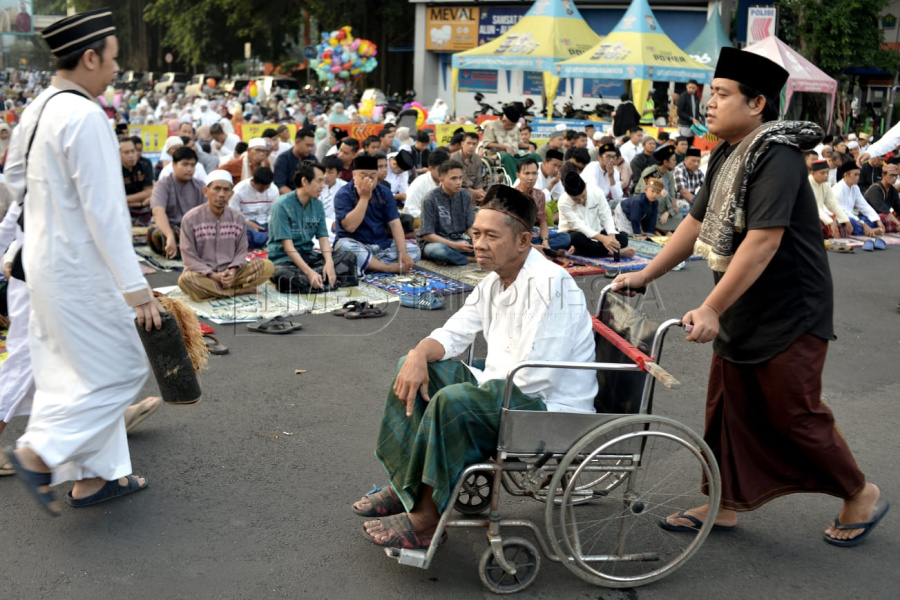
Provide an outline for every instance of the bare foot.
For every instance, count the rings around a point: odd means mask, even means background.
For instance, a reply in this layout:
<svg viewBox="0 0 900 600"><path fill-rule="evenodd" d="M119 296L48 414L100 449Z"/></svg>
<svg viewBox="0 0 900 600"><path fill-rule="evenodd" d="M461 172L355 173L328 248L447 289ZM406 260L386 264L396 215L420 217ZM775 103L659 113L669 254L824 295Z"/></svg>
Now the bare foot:
<svg viewBox="0 0 900 600"><path fill-rule="evenodd" d="M734 527L737 523L737 513L731 510L719 508L714 524L725 527ZM687 510L684 514L692 516L704 523L708 515L709 508L708 504ZM696 527L690 520L678 516L676 512L665 519L669 525L677 526Z"/></svg>
<svg viewBox="0 0 900 600"><path fill-rule="evenodd" d="M430 537L434 534L439 518L436 519L415 513L406 513L413 527L414 532L421 538L426 538ZM390 532L384 525L381 519L365 521L364 526L367 533L378 541L383 542L388 540L390 536Z"/></svg>
<svg viewBox="0 0 900 600"><path fill-rule="evenodd" d="M843 524L868 522L871 518L874 507L880 496L880 489L872 483L867 483L861 492L851 499L846 500L838 517L838 521ZM826 536L838 540L852 540L866 530L863 529L838 530L832 523L824 532Z"/></svg>
<svg viewBox="0 0 900 600"><path fill-rule="evenodd" d="M22 466L29 471L40 473L48 473L51 471L43 461L34 451L27 447L14 450L16 457ZM50 511L59 514L61 511L61 505L55 500L47 505ZM40 494L45 494L52 491L52 487L48 485L46 486L40 486L37 490Z"/></svg>
<svg viewBox="0 0 900 600"><path fill-rule="evenodd" d="M634 257L636 253L634 248L622 248L620 251L620 256L626 258L632 258Z"/></svg>

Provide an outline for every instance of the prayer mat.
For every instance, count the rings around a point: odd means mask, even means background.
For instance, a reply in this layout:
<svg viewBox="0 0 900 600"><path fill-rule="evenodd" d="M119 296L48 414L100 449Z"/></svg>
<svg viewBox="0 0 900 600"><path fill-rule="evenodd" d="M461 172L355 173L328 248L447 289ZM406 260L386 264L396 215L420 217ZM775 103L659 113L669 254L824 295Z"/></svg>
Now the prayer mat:
<svg viewBox="0 0 900 600"><path fill-rule="evenodd" d="M6 345L7 334L7 330L0 330L0 366L7 359L8 355L8 351Z"/></svg>
<svg viewBox="0 0 900 600"><path fill-rule="evenodd" d="M605 274L606 270L601 267L593 265L576 264L573 260L565 258L560 259L556 259L552 262L561 266L573 277Z"/></svg>
<svg viewBox="0 0 900 600"><path fill-rule="evenodd" d="M665 244L670 238L667 236L653 236L648 240L644 240L633 238L629 238L628 243L628 248L633 248L638 255L652 259L661 251ZM703 260L699 255L693 254L686 260L691 261Z"/></svg>
<svg viewBox="0 0 900 600"><path fill-rule="evenodd" d="M182 261L169 259L156 253L148 246L139 246L134 248L135 252L138 256L139 260L148 264L152 267L160 271L168 272L175 271L182 271L184 267Z"/></svg>
<svg viewBox="0 0 900 600"><path fill-rule="evenodd" d="M340 307L350 299L361 299L373 304L383 304L399 301L399 298L375 288L361 284L356 287L340 288L335 291L317 294L283 294L277 291L273 283L268 282L259 288L259 293L199 302L194 301L177 286L158 288L154 290L170 298L176 298L185 302L201 317L217 324L225 324L251 322L267 318L305 314L326 314Z"/></svg>
<svg viewBox="0 0 900 600"><path fill-rule="evenodd" d="M887 246L900 246L900 237L895 237L894 234L887 234L881 238ZM867 241L875 239L863 236L852 236L853 239L865 243L863 242Z"/></svg>
<svg viewBox="0 0 900 600"><path fill-rule="evenodd" d="M133 245L138 246L147 246L147 234L149 227L143 226L132 226L131 231L132 233Z"/></svg>
<svg viewBox="0 0 900 600"><path fill-rule="evenodd" d="M850 237L852 238L832 238L827 241L829 241L841 243L842 242L848 245L852 248L861 248L863 244L863 241L857 239Z"/></svg>
<svg viewBox="0 0 900 600"><path fill-rule="evenodd" d="M567 257L574 260L601 267L609 271L629 272L642 270L651 261L648 258L637 255L632 258L626 258L622 257L619 262L615 262L612 257L598 258L584 257L576 255L567 255Z"/></svg>
<svg viewBox="0 0 900 600"><path fill-rule="evenodd" d="M435 296L446 296L473 291L474 287L446 276L427 271L416 266L412 273L401 274L389 273L366 273L363 278L364 282L398 296L416 296L430 290Z"/></svg>
<svg viewBox="0 0 900 600"><path fill-rule="evenodd" d="M443 265L424 259L415 264L417 267L452 279L474 287L478 285L490 272L482 269L475 263L471 263L463 266L447 265Z"/></svg>

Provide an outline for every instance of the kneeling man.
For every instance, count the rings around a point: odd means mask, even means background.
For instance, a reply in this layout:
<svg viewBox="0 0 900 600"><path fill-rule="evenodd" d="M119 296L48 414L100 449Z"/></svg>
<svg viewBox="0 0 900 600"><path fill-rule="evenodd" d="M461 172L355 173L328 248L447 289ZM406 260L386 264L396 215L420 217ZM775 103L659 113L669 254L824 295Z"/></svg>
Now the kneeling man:
<svg viewBox="0 0 900 600"><path fill-rule="evenodd" d="M180 237L180 247L185 269L178 281L179 287L195 301L202 301L252 293L274 273L274 265L268 260L246 262L248 244L245 220L241 213L228 206L233 193L233 182L231 174L223 170L216 170L207 175L204 190L208 202L187 212L182 219Z"/></svg>
<svg viewBox="0 0 900 600"><path fill-rule="evenodd" d="M547 260L530 243L536 208L532 199L511 187L499 185L491 187L472 227L474 252L479 266L491 272L468 298L462 308L400 360L399 371L389 392L375 452L390 477L390 486L355 503L354 510L362 516L382 517L365 523L366 536L379 546L409 549L428 547L441 513L449 506L454 485L466 466L483 460L495 450L506 375L513 365L524 360L593 361L595 352L591 322L584 295L566 271ZM536 411L593 412L597 383L594 371L527 369L516 374L509 408ZM451 359L472 344L480 332L487 339L487 355L483 371Z"/></svg>

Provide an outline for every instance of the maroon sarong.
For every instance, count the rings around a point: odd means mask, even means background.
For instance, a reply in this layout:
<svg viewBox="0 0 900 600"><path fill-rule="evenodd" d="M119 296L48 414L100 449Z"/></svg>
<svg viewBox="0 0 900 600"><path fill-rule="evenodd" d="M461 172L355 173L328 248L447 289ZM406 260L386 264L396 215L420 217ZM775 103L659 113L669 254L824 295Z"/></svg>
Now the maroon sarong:
<svg viewBox="0 0 900 600"><path fill-rule="evenodd" d="M748 365L728 362L717 354L713 355L708 389L705 439L718 460L722 482L721 507L737 511L752 510L779 496L800 492L824 493L847 499L857 494L865 484L865 477L858 467L843 436L837 428L831 411L821 400L821 376L826 357L828 342L807 333L797 339L787 350L764 363Z"/></svg>

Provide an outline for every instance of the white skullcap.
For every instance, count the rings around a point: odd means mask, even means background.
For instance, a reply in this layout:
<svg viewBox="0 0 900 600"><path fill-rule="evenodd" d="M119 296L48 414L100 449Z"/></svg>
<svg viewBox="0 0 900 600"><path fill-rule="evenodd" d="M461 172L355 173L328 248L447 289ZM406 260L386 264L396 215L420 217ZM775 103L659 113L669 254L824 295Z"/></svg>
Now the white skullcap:
<svg viewBox="0 0 900 600"><path fill-rule="evenodd" d="M848 150L851 150L859 147L857 141L850 141L847 145Z"/></svg>
<svg viewBox="0 0 900 600"><path fill-rule="evenodd" d="M259 148L269 148L266 139L262 138L254 138L249 141L248 149Z"/></svg>
<svg viewBox="0 0 900 600"><path fill-rule="evenodd" d="M598 131L594 133L593 138L594 141L599 141L605 137L603 133Z"/></svg>
<svg viewBox="0 0 900 600"><path fill-rule="evenodd" d="M565 124L558 124L555 126L555 130L558 131L566 131L567 127L567 125Z"/></svg>
<svg viewBox="0 0 900 600"><path fill-rule="evenodd" d="M856 134L852 133L851 132L848 136L848 140L857 140L857 138Z"/></svg>
<svg viewBox="0 0 900 600"><path fill-rule="evenodd" d="M227 171L221 169L217 169L207 174L205 181L205 185L208 187L214 182L219 181L223 181L233 185L233 179L231 174Z"/></svg>

